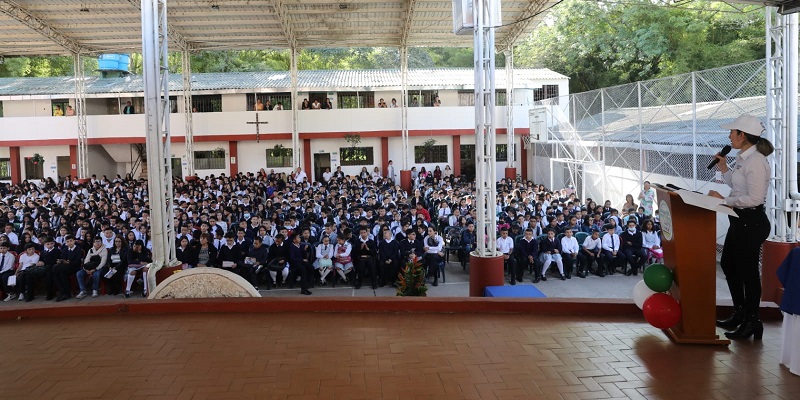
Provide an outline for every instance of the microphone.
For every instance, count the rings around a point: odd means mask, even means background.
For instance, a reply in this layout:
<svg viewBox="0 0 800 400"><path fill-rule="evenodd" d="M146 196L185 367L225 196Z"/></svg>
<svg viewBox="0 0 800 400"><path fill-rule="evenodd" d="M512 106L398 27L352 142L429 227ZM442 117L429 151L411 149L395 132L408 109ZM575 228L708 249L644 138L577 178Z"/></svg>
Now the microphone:
<svg viewBox="0 0 800 400"><path fill-rule="evenodd" d="M732 149L730 145L725 145L719 153L720 156L726 156L731 150ZM719 158L715 158L708 164L707 169L711 169L719 162Z"/></svg>

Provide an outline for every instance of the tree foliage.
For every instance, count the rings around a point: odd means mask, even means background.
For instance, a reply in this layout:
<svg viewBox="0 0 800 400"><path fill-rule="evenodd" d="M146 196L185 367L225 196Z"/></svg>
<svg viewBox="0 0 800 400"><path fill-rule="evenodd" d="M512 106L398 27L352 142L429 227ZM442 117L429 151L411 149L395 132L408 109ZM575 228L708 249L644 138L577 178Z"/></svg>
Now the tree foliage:
<svg viewBox="0 0 800 400"><path fill-rule="evenodd" d="M754 60L764 58L765 39L763 7L738 5L736 9L726 3L701 0L674 6L660 4L660 0L629 0L622 3L585 0L567 0L553 9L546 21L515 51L515 66L520 67L545 67L570 76L570 92L577 92Z"/></svg>

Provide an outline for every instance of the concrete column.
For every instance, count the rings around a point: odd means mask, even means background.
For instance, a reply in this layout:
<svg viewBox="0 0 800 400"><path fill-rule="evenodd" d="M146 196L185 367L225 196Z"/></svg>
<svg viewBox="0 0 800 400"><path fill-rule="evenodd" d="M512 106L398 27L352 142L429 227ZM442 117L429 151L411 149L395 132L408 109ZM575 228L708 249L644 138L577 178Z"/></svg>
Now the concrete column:
<svg viewBox="0 0 800 400"><path fill-rule="evenodd" d="M452 160L453 158L453 164L452 168L454 176L458 176L461 175L461 159L460 150L461 140L460 135L455 135L452 139L453 143L453 147L452 151L453 155Z"/></svg>
<svg viewBox="0 0 800 400"><path fill-rule="evenodd" d="M311 143L311 139L303 139L303 168L306 173L309 182L312 182L316 177L312 177L312 164Z"/></svg>
<svg viewBox="0 0 800 400"><path fill-rule="evenodd" d="M235 176L238 172L238 141L229 141L229 167L231 176Z"/></svg>
<svg viewBox="0 0 800 400"><path fill-rule="evenodd" d="M21 168L20 147L16 146L9 148L10 152L10 176L12 185L16 185L22 182L21 175Z"/></svg>

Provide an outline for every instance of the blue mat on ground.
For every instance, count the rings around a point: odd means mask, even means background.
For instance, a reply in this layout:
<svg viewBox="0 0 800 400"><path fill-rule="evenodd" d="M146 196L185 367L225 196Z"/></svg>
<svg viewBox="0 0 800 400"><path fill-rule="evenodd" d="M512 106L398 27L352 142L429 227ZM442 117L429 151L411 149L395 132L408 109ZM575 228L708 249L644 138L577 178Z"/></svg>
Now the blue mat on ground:
<svg viewBox="0 0 800 400"><path fill-rule="evenodd" d="M486 286L484 293L484 297L501 297L524 298L547 298L544 294L532 285L516 285L514 286Z"/></svg>

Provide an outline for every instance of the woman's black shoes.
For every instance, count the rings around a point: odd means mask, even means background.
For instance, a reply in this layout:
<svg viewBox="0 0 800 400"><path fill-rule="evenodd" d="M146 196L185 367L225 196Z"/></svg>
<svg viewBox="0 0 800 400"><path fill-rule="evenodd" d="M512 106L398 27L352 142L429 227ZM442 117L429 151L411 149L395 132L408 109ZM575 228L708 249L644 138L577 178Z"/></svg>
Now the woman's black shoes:
<svg viewBox="0 0 800 400"><path fill-rule="evenodd" d="M729 318L722 320L716 320L716 326L727 330L732 331L736 329L744 322L744 310L740 307L735 307L733 312Z"/></svg>
<svg viewBox="0 0 800 400"><path fill-rule="evenodd" d="M738 327L735 331L731 332L726 332L725 335L728 339L749 339L752 335L754 338L754 340L761 340L763 335L763 330L764 330L762 322L756 318L751 318L753 319L748 319Z"/></svg>

